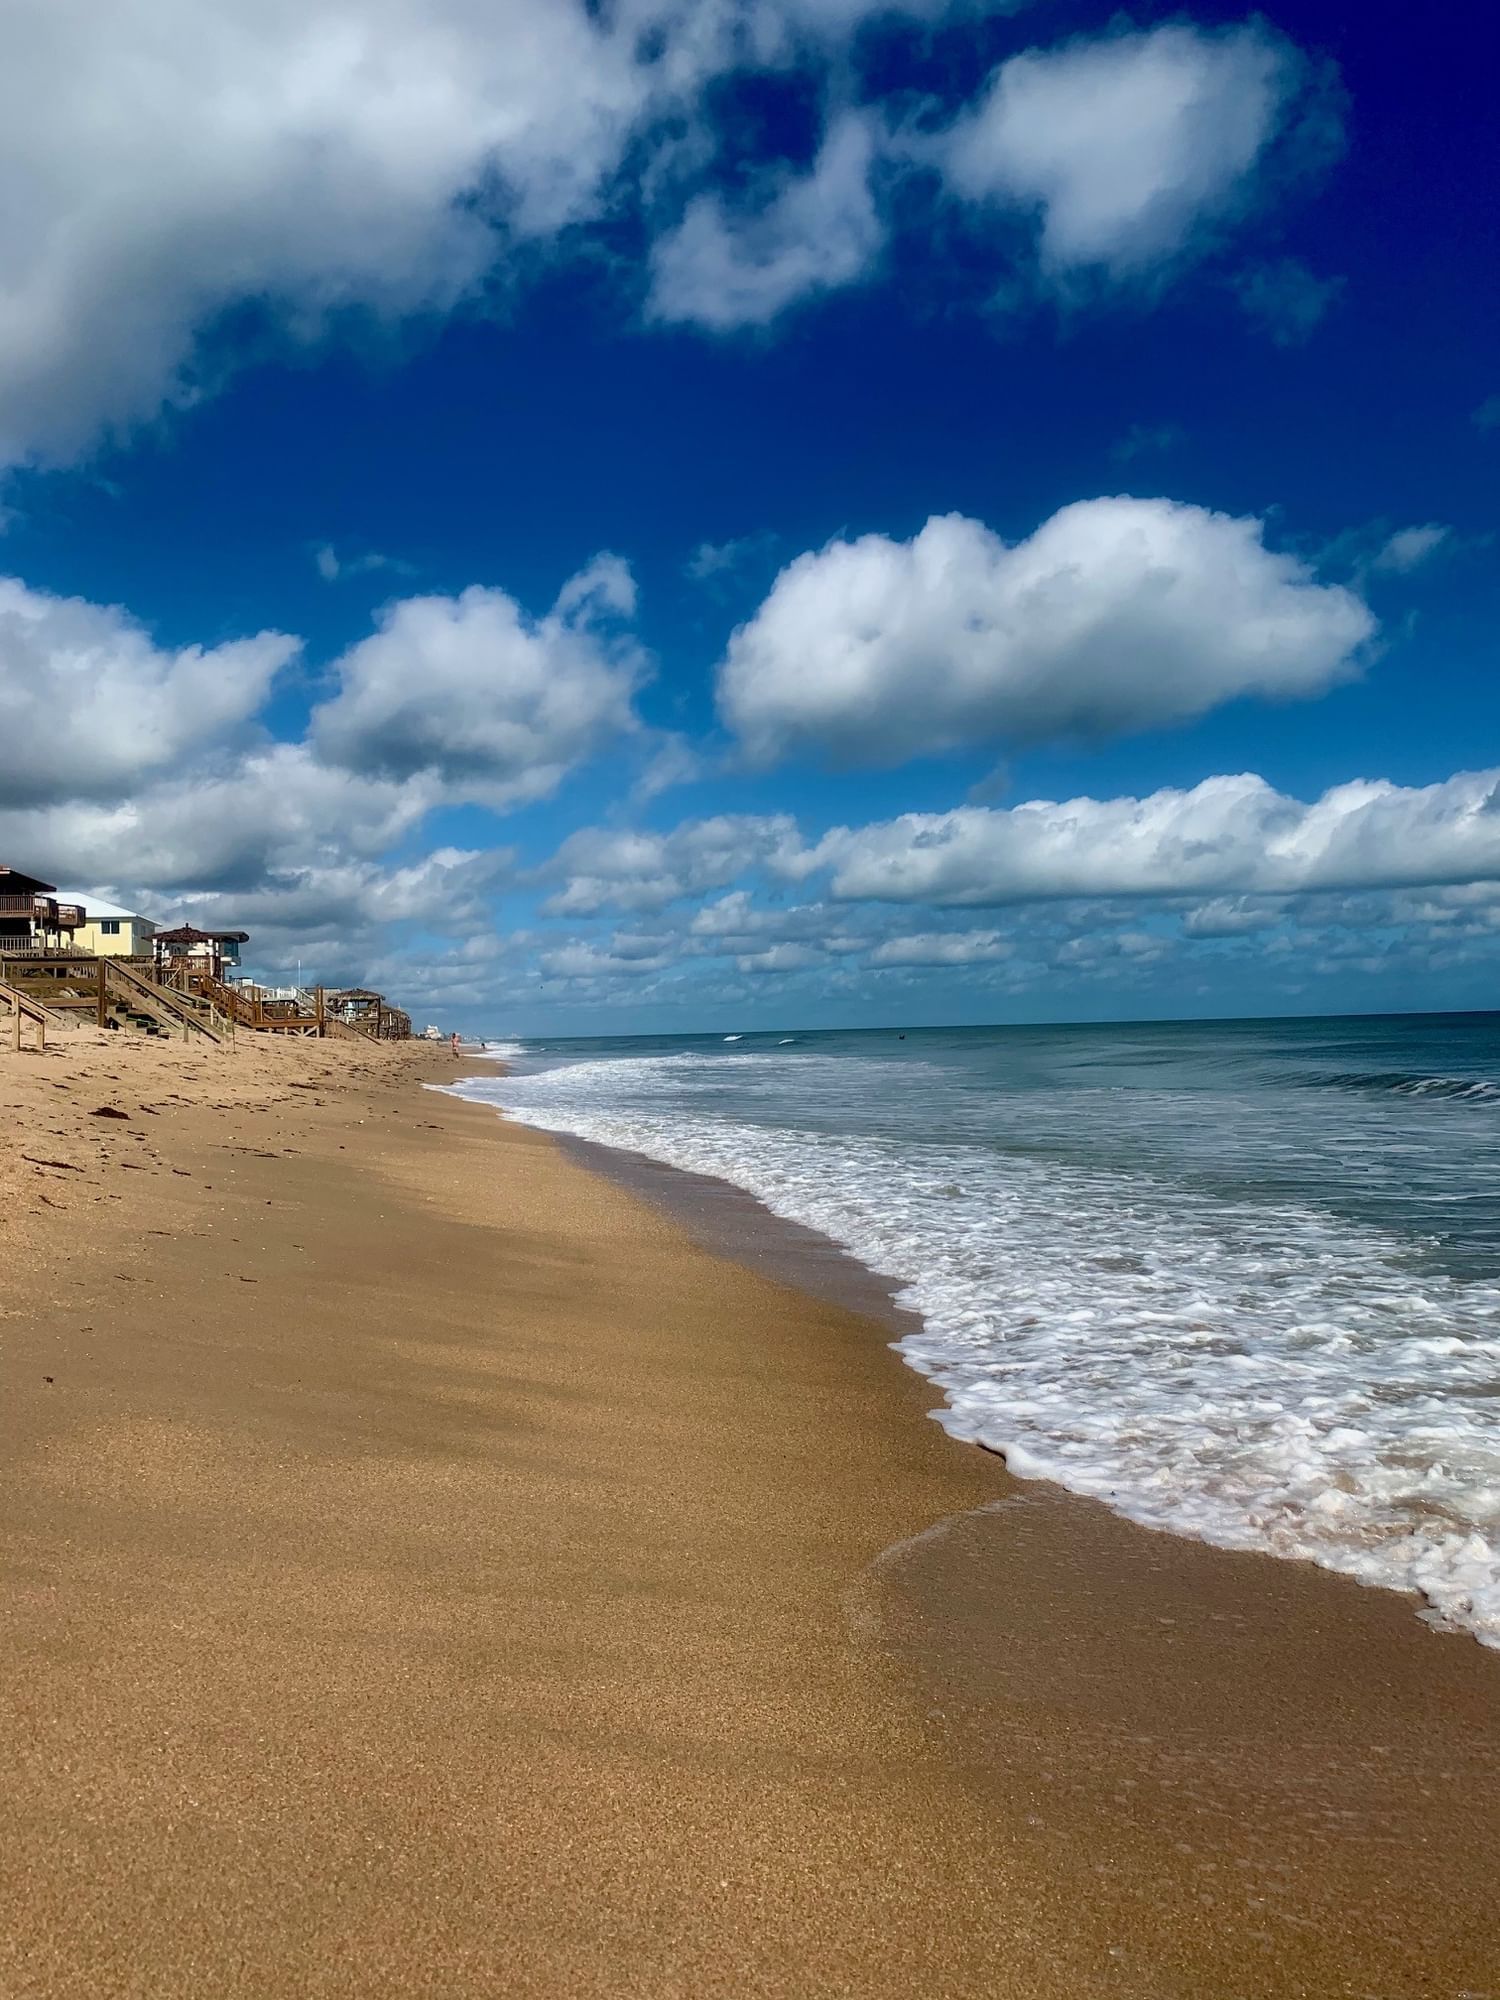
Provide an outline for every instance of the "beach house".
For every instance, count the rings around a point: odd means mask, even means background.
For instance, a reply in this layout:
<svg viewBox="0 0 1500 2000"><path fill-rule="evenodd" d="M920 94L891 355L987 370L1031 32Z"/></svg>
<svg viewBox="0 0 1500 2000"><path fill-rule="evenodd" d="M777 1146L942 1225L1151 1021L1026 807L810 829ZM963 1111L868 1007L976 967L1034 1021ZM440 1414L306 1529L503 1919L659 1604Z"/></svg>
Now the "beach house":
<svg viewBox="0 0 1500 2000"><path fill-rule="evenodd" d="M238 930L205 931L190 925L183 925L172 929L154 931L152 949L159 978L171 972L203 975L216 981L223 981L227 969L239 965L239 945L248 942L249 934Z"/></svg>
<svg viewBox="0 0 1500 2000"><path fill-rule="evenodd" d="M78 947L100 956L150 959L153 954L153 942L156 926L149 918L108 902L92 899L86 905L86 920L77 931L75 941ZM83 899L67 892L67 901L81 905Z"/></svg>
<svg viewBox="0 0 1500 2000"><path fill-rule="evenodd" d="M85 923L85 910L77 900L60 899L55 885L0 863L0 955L72 948L77 933Z"/></svg>

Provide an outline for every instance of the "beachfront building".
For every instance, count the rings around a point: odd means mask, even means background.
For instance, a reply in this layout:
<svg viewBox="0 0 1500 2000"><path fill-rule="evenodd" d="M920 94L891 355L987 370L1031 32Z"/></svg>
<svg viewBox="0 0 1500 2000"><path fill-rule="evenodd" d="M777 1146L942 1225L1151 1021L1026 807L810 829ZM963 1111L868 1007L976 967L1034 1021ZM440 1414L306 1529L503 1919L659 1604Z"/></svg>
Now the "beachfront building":
<svg viewBox="0 0 1500 2000"><path fill-rule="evenodd" d="M153 955L153 942L156 926L150 919L108 902L90 900L86 907L86 920L75 934L77 947L99 956L150 959ZM67 901L82 904L82 899L68 893Z"/></svg>
<svg viewBox="0 0 1500 2000"><path fill-rule="evenodd" d="M330 990L325 996L328 1015L343 1025L376 1039L403 1040L410 1038L412 1032L410 1016L404 1011L391 1005L381 994L370 989L355 989Z"/></svg>
<svg viewBox="0 0 1500 2000"><path fill-rule="evenodd" d="M239 946L248 941L249 934L242 931L226 930L204 931L189 924L154 933L152 947L158 979L173 974L200 975L222 983L230 969L239 966Z"/></svg>
<svg viewBox="0 0 1500 2000"><path fill-rule="evenodd" d="M73 948L75 936L85 922L85 911L80 902L60 897L55 885L0 863L0 956L9 953L30 953Z"/></svg>

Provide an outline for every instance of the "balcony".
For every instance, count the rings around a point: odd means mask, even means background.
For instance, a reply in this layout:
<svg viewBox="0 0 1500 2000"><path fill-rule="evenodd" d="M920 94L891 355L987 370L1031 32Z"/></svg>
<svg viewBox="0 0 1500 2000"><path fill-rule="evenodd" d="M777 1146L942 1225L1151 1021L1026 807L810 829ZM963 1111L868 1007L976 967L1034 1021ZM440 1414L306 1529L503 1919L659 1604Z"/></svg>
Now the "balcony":
<svg viewBox="0 0 1500 2000"><path fill-rule="evenodd" d="M86 912L83 906L71 903L58 903L55 899L41 895L11 895L0 895L0 918L25 918L46 931L71 931L82 927L86 921Z"/></svg>

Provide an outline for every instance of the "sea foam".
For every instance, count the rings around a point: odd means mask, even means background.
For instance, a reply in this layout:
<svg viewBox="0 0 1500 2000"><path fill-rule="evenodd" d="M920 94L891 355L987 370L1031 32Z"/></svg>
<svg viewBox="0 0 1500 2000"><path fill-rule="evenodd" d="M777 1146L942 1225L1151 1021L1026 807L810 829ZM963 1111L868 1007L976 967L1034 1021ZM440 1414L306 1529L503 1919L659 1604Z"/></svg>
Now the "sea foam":
<svg viewBox="0 0 1500 2000"><path fill-rule="evenodd" d="M1013 1471L1096 1497L1132 1520L1222 1546L1310 1560L1368 1583L1421 1593L1430 1622L1500 1643L1500 1286L1446 1275L1417 1239L1329 1214L1304 1201L1230 1201L1152 1176L945 1139L840 1131L814 1111L821 1095L851 1103L849 1059L743 1054L592 1061L456 1087L530 1125L634 1151L742 1186L776 1213L823 1232L896 1284L923 1327L898 1344L905 1359L942 1389L946 1430L1004 1453Z"/></svg>

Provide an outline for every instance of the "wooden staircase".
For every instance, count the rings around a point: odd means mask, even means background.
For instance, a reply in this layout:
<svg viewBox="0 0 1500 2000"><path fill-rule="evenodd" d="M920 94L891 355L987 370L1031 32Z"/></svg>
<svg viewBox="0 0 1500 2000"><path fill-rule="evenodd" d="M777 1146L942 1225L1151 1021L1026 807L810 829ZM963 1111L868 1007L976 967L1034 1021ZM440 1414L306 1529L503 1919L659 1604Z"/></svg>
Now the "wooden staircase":
<svg viewBox="0 0 1500 2000"><path fill-rule="evenodd" d="M267 998L259 988L236 988L200 970L188 974L190 992L186 997L197 998L218 1012L226 1021L258 1033L275 1033L321 1037L327 1025L320 993L308 993L297 988L294 999Z"/></svg>
<svg viewBox="0 0 1500 2000"><path fill-rule="evenodd" d="M106 957L97 961L102 970L107 1001L139 1023L155 1023L158 1032L180 1028L186 1037L196 1033L219 1045L233 1034L233 1021L215 1010L212 1004L198 1004L194 996L177 993Z"/></svg>
<svg viewBox="0 0 1500 2000"><path fill-rule="evenodd" d="M29 1021L36 1030L36 1047L44 1051L46 1043L47 1012L45 1008L15 987L0 980L0 1003L10 1008L13 1022L14 1050L19 1053L22 1047L23 1025Z"/></svg>
<svg viewBox="0 0 1500 2000"><path fill-rule="evenodd" d="M59 1017L86 1015L102 1028L111 1026L154 1036L177 1033L188 1039L197 1036L219 1045L232 1033L232 1024L191 997L170 991L116 960L80 953L32 953L0 957L0 982L37 1008Z"/></svg>

